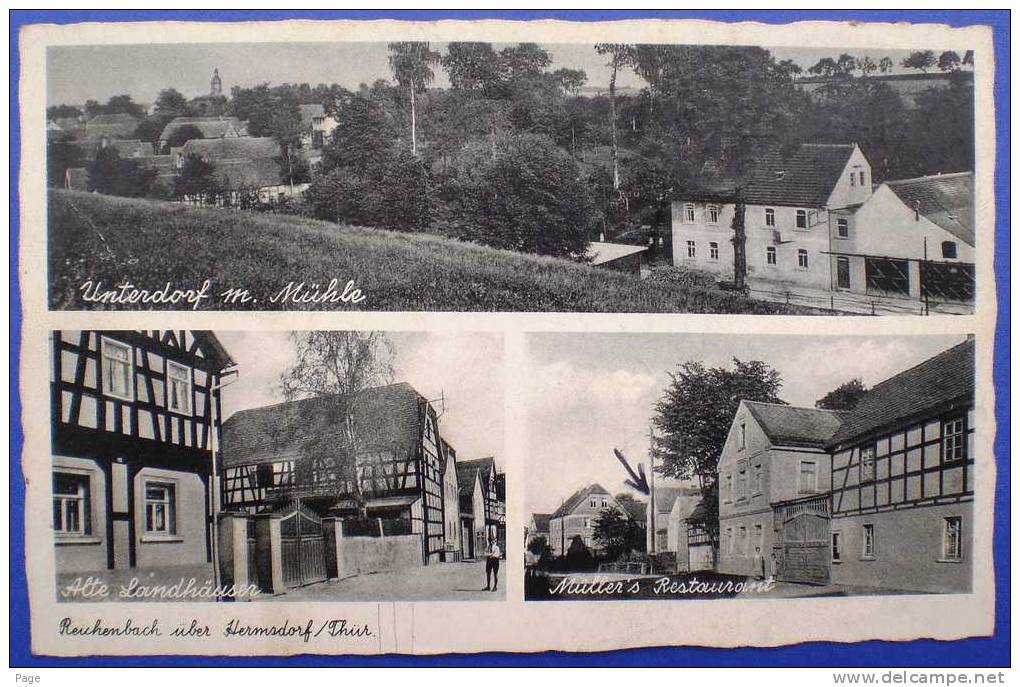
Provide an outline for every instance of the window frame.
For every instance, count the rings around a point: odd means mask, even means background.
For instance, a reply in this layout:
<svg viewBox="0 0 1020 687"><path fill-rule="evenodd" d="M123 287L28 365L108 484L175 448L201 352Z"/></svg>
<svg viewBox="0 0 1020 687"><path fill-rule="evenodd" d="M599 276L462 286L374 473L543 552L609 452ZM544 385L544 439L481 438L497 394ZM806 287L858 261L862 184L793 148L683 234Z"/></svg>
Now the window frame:
<svg viewBox="0 0 1020 687"><path fill-rule="evenodd" d="M696 241L688 239L690 240L686 240L687 255L687 259L696 259L697 255L697 246Z"/></svg>
<svg viewBox="0 0 1020 687"><path fill-rule="evenodd" d="M742 451L746 449L746 421L742 420L738 426L738 433L737 437L738 443L738 451Z"/></svg>
<svg viewBox="0 0 1020 687"><path fill-rule="evenodd" d="M841 240L848 240L850 237L850 222L849 217L836 217L836 239Z"/></svg>
<svg viewBox="0 0 1020 687"><path fill-rule="evenodd" d="M942 258L946 260L957 260L959 255L957 242L947 240L941 242L941 250ZM947 248L952 249L947 252ZM951 255L947 254L951 251Z"/></svg>
<svg viewBox="0 0 1020 687"><path fill-rule="evenodd" d="M841 530L831 530L830 545L830 559L832 563L841 563L842 561L843 539Z"/></svg>
<svg viewBox="0 0 1020 687"><path fill-rule="evenodd" d="M142 530L144 537L152 539L176 539L178 535L177 518L178 513L177 502L177 484L172 480L154 477L144 479L142 486L143 509L141 514L143 519ZM164 506L164 527L160 529L152 527L159 506ZM150 490L164 490L165 497L161 499L150 496ZM152 509L150 516L150 505Z"/></svg>
<svg viewBox="0 0 1020 687"><path fill-rule="evenodd" d="M817 460L800 460L798 464L798 475L797 479L798 493L803 494L809 494L818 492L819 488L819 464ZM804 465L812 466L813 485L804 485Z"/></svg>
<svg viewBox="0 0 1020 687"><path fill-rule="evenodd" d="M809 262L808 253L807 249L799 248L797 251L797 260L798 270L806 271L809 270Z"/></svg>
<svg viewBox="0 0 1020 687"><path fill-rule="evenodd" d="M709 260L715 262L719 261L719 246L718 242L709 242Z"/></svg>
<svg viewBox="0 0 1020 687"><path fill-rule="evenodd" d="M942 465L952 465L965 462L968 458L967 443L967 430L966 415L961 414L947 416L940 419L940 460ZM947 459L947 441L950 437L954 439L953 452L959 452L958 456ZM959 431L948 436L946 430L947 425L959 423Z"/></svg>
<svg viewBox="0 0 1020 687"><path fill-rule="evenodd" d="M696 208L694 203L684 203L682 214L682 223L687 224L692 224L696 223Z"/></svg>
<svg viewBox="0 0 1020 687"><path fill-rule="evenodd" d="M721 215L721 210L720 206L712 204L706 205L706 223L712 225L718 225Z"/></svg>
<svg viewBox="0 0 1020 687"><path fill-rule="evenodd" d="M190 417L194 415L193 400L194 378L192 367L165 358L164 386L165 400L167 411L183 416ZM171 406L171 400L172 396L171 389L171 369L184 370L186 377L184 380L176 379L175 381L186 383L185 396L187 406L186 410L176 409Z"/></svg>
<svg viewBox="0 0 1020 687"><path fill-rule="evenodd" d="M776 214L774 208L764 208L764 214L765 226L773 229L776 225Z"/></svg>
<svg viewBox="0 0 1020 687"><path fill-rule="evenodd" d="M875 527L873 523L863 523L862 527L861 560L876 560L876 544Z"/></svg>
<svg viewBox="0 0 1020 687"><path fill-rule="evenodd" d="M135 361L134 346L105 336L101 336L100 349L100 357L102 368L102 373L100 381L103 395L117 399L131 402L135 401ZM127 366L127 392L122 394L107 387L107 368L110 363ZM125 349L127 353L127 360L123 361L112 358L107 355L107 347Z"/></svg>
<svg viewBox="0 0 1020 687"><path fill-rule="evenodd" d="M59 501L61 525L59 529L56 522L51 521L51 528L58 539L84 539L92 536L92 500L91 496L92 480L89 473L61 468L55 468L52 472L51 494L54 508ZM57 476L77 482L78 494L58 494L56 488ZM69 530L64 527L66 522L67 504L72 502L77 503L76 510L79 527L75 530Z"/></svg>
<svg viewBox="0 0 1020 687"><path fill-rule="evenodd" d="M941 555L939 560L947 562L959 562L963 560L963 541L962 516L945 516L943 520L942 530ZM951 551L949 547L950 539L949 541L950 528L953 523L956 523L955 544L955 551Z"/></svg>
<svg viewBox="0 0 1020 687"><path fill-rule="evenodd" d="M874 442L861 445L859 449L859 473L858 477L860 485L873 482L877 479L877 445ZM865 473L865 458L866 452L870 455L870 459L867 463L870 467L869 475Z"/></svg>
<svg viewBox="0 0 1020 687"><path fill-rule="evenodd" d="M805 209L799 208L795 210L795 228L801 230L805 230L809 228L808 219L808 211Z"/></svg>
<svg viewBox="0 0 1020 687"><path fill-rule="evenodd" d="M778 264L778 252L775 246L767 246L765 253L765 261L766 267L776 267Z"/></svg>

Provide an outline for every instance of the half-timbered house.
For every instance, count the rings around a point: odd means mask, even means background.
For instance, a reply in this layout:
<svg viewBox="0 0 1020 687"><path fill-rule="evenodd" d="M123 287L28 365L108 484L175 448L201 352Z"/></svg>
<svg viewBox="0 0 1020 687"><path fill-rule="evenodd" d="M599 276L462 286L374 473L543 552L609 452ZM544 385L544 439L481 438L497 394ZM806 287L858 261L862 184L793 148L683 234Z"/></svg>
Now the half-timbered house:
<svg viewBox="0 0 1020 687"><path fill-rule="evenodd" d="M364 390L351 400L322 396L237 412L224 423L223 462L224 507L255 512L278 509L298 501L320 514L344 515L353 534L364 524L379 523L386 535L420 535L423 563L439 562L447 555L449 532L446 524L445 465L436 409L408 383L400 383ZM357 447L354 459L348 459L342 451L337 407L348 407Z"/></svg>
<svg viewBox="0 0 1020 687"><path fill-rule="evenodd" d="M483 514L484 529L481 544L483 549L489 537L495 537L501 548L505 553L506 529L505 496L505 485L503 473L499 473L493 457L487 457L470 461L462 461L461 464L467 473L473 470L477 473L482 492ZM500 494L500 482L504 484L502 498ZM480 553L476 542L476 556Z"/></svg>
<svg viewBox="0 0 1020 687"><path fill-rule="evenodd" d="M216 508L213 484L213 457L220 431L220 380L235 364L213 333L205 331L57 331L52 333L52 372L51 379L53 502L52 525L55 535L57 574L134 568L155 569L167 567L203 565L211 562L211 517Z"/></svg>
<svg viewBox="0 0 1020 687"><path fill-rule="evenodd" d="M968 340L871 388L829 443L832 456L831 501L831 581L849 585L923 591L962 592L971 589L975 456L974 445L974 340Z"/></svg>

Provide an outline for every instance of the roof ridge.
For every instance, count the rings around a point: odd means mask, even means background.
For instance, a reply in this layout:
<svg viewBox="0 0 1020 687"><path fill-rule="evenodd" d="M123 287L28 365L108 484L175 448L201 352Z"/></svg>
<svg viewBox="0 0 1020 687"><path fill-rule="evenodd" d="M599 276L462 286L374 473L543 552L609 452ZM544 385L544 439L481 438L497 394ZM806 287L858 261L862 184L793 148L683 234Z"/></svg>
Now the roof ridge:
<svg viewBox="0 0 1020 687"><path fill-rule="evenodd" d="M318 400L341 395L333 393L334 394L324 394L316 396L308 396L287 401L287 400L267 405L239 410L234 412L226 421L228 421L242 414L258 411L266 411L286 405L294 405L305 402ZM403 385L407 386L419 396L422 396L410 383L402 381L379 386L369 387L356 393L362 393L394 387Z"/></svg>
<svg viewBox="0 0 1020 687"><path fill-rule="evenodd" d="M967 339L944 350L899 372L877 383L869 389L868 394L877 389L886 385L900 377L916 369L926 365L940 358L949 354L959 348L973 343L973 339Z"/></svg>
<svg viewBox="0 0 1020 687"><path fill-rule="evenodd" d="M965 171L945 173L930 175L925 175L903 179L886 180L884 183L889 185L920 181L925 180L930 180L942 178L955 178L974 174L973 170L965 170Z"/></svg>

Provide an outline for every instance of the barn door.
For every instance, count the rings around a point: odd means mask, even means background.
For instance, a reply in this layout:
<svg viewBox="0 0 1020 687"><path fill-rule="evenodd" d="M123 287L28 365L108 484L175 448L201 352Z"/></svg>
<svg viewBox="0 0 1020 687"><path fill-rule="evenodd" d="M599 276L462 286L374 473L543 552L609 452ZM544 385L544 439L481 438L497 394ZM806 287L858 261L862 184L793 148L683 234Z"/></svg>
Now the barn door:
<svg viewBox="0 0 1020 687"><path fill-rule="evenodd" d="M280 520L284 586L296 587L326 580L325 551L325 539L321 519L305 505L297 501L291 511Z"/></svg>
<svg viewBox="0 0 1020 687"><path fill-rule="evenodd" d="M830 527L829 519L820 513L807 511L802 511L782 524L774 549L777 559L777 578L782 581L816 584L825 584L829 582L830 551L829 547Z"/></svg>
<svg viewBox="0 0 1020 687"><path fill-rule="evenodd" d="M867 294L904 296L909 295L909 264L908 260L867 257L865 263Z"/></svg>

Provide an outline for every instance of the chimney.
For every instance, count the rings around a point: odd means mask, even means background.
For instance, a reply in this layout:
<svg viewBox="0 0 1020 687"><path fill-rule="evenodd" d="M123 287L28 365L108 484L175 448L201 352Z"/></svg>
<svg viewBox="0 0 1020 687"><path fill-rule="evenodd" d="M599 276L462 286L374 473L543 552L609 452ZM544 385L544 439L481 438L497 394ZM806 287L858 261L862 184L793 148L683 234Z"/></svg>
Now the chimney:
<svg viewBox="0 0 1020 687"><path fill-rule="evenodd" d="M920 200L915 200L913 204L915 213L915 221L920 221Z"/></svg>

